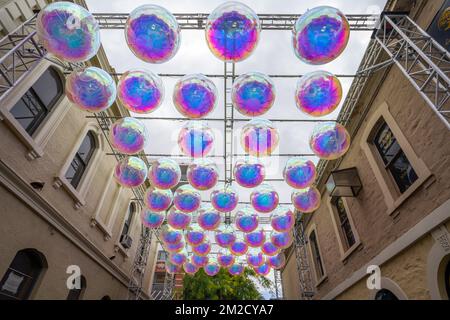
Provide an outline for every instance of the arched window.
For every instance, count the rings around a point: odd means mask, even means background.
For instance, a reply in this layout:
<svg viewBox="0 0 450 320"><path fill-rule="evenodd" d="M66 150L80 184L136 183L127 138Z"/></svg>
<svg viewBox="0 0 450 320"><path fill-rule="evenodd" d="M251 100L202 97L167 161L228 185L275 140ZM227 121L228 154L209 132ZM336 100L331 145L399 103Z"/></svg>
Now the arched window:
<svg viewBox="0 0 450 320"><path fill-rule="evenodd" d="M396 295L389 290L385 289L382 289L378 291L375 296L375 300L399 300Z"/></svg>
<svg viewBox="0 0 450 320"><path fill-rule="evenodd" d="M94 152L97 146L95 135L92 131L88 131L87 135L83 140L70 165L65 175L66 178L75 189L77 188L86 170Z"/></svg>
<svg viewBox="0 0 450 320"><path fill-rule="evenodd" d="M43 272L48 266L44 255L35 249L23 249L25 250L18 251L2 279L0 283L0 300L25 300L29 298L35 286Z"/></svg>
<svg viewBox="0 0 450 320"><path fill-rule="evenodd" d="M13 107L10 111L13 116L26 131L29 135L33 135L46 118L50 113L64 92L64 87L63 82L57 70L50 66L29 89Z"/></svg>
<svg viewBox="0 0 450 320"><path fill-rule="evenodd" d="M130 233L133 220L134 217L137 212L137 207L135 203L131 202L128 208L127 216L126 217L122 230L119 241L123 248L128 249L131 247L132 243L132 238L130 237Z"/></svg>
<svg viewBox="0 0 450 320"><path fill-rule="evenodd" d="M108 295L106 295L102 297L101 300L111 300L111 297Z"/></svg>
<svg viewBox="0 0 450 320"><path fill-rule="evenodd" d="M450 259L447 263L445 271L445 288L447 295L448 300L450 300Z"/></svg>
<svg viewBox="0 0 450 320"><path fill-rule="evenodd" d="M85 278L82 274L80 277L80 287L71 289L70 290L67 297L67 300L80 300L82 297L87 286L87 283Z"/></svg>

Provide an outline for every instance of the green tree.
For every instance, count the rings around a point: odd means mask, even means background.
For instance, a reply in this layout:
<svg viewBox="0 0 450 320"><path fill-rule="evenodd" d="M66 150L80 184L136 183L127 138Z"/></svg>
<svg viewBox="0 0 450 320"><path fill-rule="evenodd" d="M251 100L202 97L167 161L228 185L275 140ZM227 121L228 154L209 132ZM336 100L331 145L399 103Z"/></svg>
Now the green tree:
<svg viewBox="0 0 450 320"><path fill-rule="evenodd" d="M192 276L186 274L183 283L183 298L187 300L252 300L261 299L262 297L256 286L255 282L259 283L264 288L271 288L272 282L265 277L256 274L253 269L246 268L241 276L233 276L229 274L228 270L221 268L220 272L213 277L209 276L201 269L194 275Z"/></svg>

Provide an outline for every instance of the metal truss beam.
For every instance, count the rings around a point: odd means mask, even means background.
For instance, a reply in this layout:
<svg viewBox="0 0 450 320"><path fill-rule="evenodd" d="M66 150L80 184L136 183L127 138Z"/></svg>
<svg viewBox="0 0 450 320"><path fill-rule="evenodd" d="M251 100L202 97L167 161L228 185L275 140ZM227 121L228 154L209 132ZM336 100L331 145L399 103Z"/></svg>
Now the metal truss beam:
<svg viewBox="0 0 450 320"><path fill-rule="evenodd" d="M300 16L299 14L258 14L261 24L262 30L292 30L292 27ZM181 29L194 30L202 30L205 28L208 16L207 13L174 13ZM93 13L99 23L101 29L123 29L128 17L128 13ZM354 31L372 31L378 20L377 16L366 14L350 14L346 16L350 25L350 29Z"/></svg>

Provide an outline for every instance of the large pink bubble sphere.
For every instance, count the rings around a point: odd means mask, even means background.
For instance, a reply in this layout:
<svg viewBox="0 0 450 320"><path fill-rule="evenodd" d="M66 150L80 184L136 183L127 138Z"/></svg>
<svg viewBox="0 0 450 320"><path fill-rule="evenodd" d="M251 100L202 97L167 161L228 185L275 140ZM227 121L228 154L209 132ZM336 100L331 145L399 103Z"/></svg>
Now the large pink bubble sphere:
<svg viewBox="0 0 450 320"><path fill-rule="evenodd" d="M148 171L145 162L141 159L137 157L130 156L123 159L119 162L117 164L114 171L114 176L118 184L124 187L129 188L137 187L143 184L146 180Z"/></svg>
<svg viewBox="0 0 450 320"><path fill-rule="evenodd" d="M188 166L187 173L187 179L190 185L196 189L202 191L208 190L212 188L217 184L219 177L218 167L215 163L208 159L197 159L192 163Z"/></svg>
<svg viewBox="0 0 450 320"><path fill-rule="evenodd" d="M183 185L178 187L174 194L173 202L176 208L181 211L188 213L191 213L195 211L200 207L201 201L201 196L199 192L189 185Z"/></svg>
<svg viewBox="0 0 450 320"><path fill-rule="evenodd" d="M198 211L197 222L204 230L208 231L212 231L216 230L219 226L221 222L221 217L220 213L213 208L212 205L208 204L203 204L199 210Z"/></svg>
<svg viewBox="0 0 450 320"><path fill-rule="evenodd" d="M285 206L278 206L273 212L271 216L271 225L273 229L279 232L285 232L290 231L294 227L295 221L295 214L289 207Z"/></svg>
<svg viewBox="0 0 450 320"><path fill-rule="evenodd" d="M291 231L289 232L279 232L273 231L271 234L270 238L273 245L274 245L280 249L285 249L292 245L294 239Z"/></svg>
<svg viewBox="0 0 450 320"><path fill-rule="evenodd" d="M232 211L236 208L239 201L239 196L235 189L229 184L225 185L221 184L212 191L210 196L210 200L213 207L218 211L223 213L227 213Z"/></svg>
<svg viewBox="0 0 450 320"><path fill-rule="evenodd" d="M247 253L247 257L246 255L248 265L255 268L259 267L265 263L266 261L264 254L255 250L251 250Z"/></svg>
<svg viewBox="0 0 450 320"><path fill-rule="evenodd" d="M144 226L151 229L155 229L160 227L163 223L165 218L165 214L163 213L158 212L154 212L147 208L144 208L141 213L141 221Z"/></svg>
<svg viewBox="0 0 450 320"><path fill-rule="evenodd" d="M168 225L164 225L161 229L160 235L161 241L165 244L171 245L175 245L181 243L183 239L183 233L179 230L177 230Z"/></svg>
<svg viewBox="0 0 450 320"><path fill-rule="evenodd" d="M247 188L253 188L258 186L264 181L265 177L265 170L264 165L257 160L257 159L253 157L245 160L239 160L235 163L234 170L234 177L237 183L241 186Z"/></svg>
<svg viewBox="0 0 450 320"><path fill-rule="evenodd" d="M326 160L334 160L340 158L346 153L350 146L350 141L351 139L349 134L345 127L338 123L334 122L323 122L315 126L311 135L309 142L310 147L314 154L320 158Z"/></svg>
<svg viewBox="0 0 450 320"><path fill-rule="evenodd" d="M186 273L190 275L194 275L199 269L199 267L192 263L193 262L187 261L183 264L183 269L185 272Z"/></svg>
<svg viewBox="0 0 450 320"><path fill-rule="evenodd" d="M292 203L296 209L300 212L305 213L312 213L320 207L321 196L319 191L314 187L307 187L309 188L296 190L292 192L291 199Z"/></svg>
<svg viewBox="0 0 450 320"><path fill-rule="evenodd" d="M126 41L130 49L135 55L135 56L148 63L162 63L168 61L177 53L180 43L180 29L176 19L169 11L162 7L155 5L142 5L131 12L125 24L125 35Z"/></svg>
<svg viewBox="0 0 450 320"><path fill-rule="evenodd" d="M314 163L310 160L300 157L293 157L288 160L285 166L283 171L283 175L284 179L289 186L293 188L298 189L305 188L310 186L314 183L316 176L316 169Z"/></svg>
<svg viewBox="0 0 450 320"><path fill-rule="evenodd" d="M162 212L167 210L170 206L173 198L173 194L171 190L148 189L144 196L144 202L147 207L151 210L155 212Z"/></svg>
<svg viewBox="0 0 450 320"><path fill-rule="evenodd" d="M259 229L249 233L246 233L244 236L245 241L248 245L248 246L253 248L257 248L261 247L264 243L266 239L266 235L264 230L263 229Z"/></svg>
<svg viewBox="0 0 450 320"><path fill-rule="evenodd" d="M109 134L111 144L113 148L121 153L132 155L141 152L148 143L148 130L143 122L135 118L130 117L126 117L115 122L111 127Z"/></svg>
<svg viewBox="0 0 450 320"><path fill-rule="evenodd" d="M223 249L219 251L217 255L217 258L219 265L225 268L227 268L234 264L235 260L235 256L228 251L230 250L223 250Z"/></svg>
<svg viewBox="0 0 450 320"><path fill-rule="evenodd" d="M231 246L236 240L236 232L234 228L230 225L226 225L224 224L218 228L215 233L215 240L217 245L223 248L227 248Z"/></svg>
<svg viewBox="0 0 450 320"><path fill-rule="evenodd" d="M278 254L268 258L267 261L270 267L271 267L276 270L282 269L285 266L286 262L286 258L284 253L282 252Z"/></svg>
<svg viewBox="0 0 450 320"><path fill-rule="evenodd" d="M271 121L265 119L259 118L255 118L250 121L242 127L241 136L241 145L245 152L252 156L258 157L262 157L267 156L272 154L277 147L279 143L279 134L277 128L273 125Z"/></svg>
<svg viewBox="0 0 450 320"><path fill-rule="evenodd" d="M180 149L183 154L189 157L193 158L197 158L207 156L211 151L213 147L214 141L214 136L213 132L209 126L203 122L195 121L190 121L183 126L179 132L178 139L178 144Z"/></svg>
<svg viewBox="0 0 450 320"><path fill-rule="evenodd" d="M152 161L150 166L149 173L149 178L151 185L157 188L165 190L170 189L176 186L180 182L181 178L181 170L179 164L175 160L168 158L160 158L160 159Z"/></svg>
<svg viewBox="0 0 450 320"><path fill-rule="evenodd" d="M187 228L190 224L192 220L192 214L190 213L183 212L179 210L175 207L172 207L167 215L167 221L170 226L175 229L179 230L183 230Z"/></svg>
<svg viewBox="0 0 450 320"><path fill-rule="evenodd" d="M187 243L192 246L196 246L202 243L206 240L206 236L205 232L197 223L193 223L186 231L185 238Z"/></svg>
<svg viewBox="0 0 450 320"><path fill-rule="evenodd" d="M262 184L253 191L250 196L250 201L253 208L257 211L261 213L269 213L273 211L278 205L279 201L279 195L271 185L267 184Z"/></svg>
<svg viewBox="0 0 450 320"><path fill-rule="evenodd" d="M240 208L236 213L235 224L237 229L241 231L246 233L253 232L258 227L259 221L259 217L255 210L249 206L247 206Z"/></svg>

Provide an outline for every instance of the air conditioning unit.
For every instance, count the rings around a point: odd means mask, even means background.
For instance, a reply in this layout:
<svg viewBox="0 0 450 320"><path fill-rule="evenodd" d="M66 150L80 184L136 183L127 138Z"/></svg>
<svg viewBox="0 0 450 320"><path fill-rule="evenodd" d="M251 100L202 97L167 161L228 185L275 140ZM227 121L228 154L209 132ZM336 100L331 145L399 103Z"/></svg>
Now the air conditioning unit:
<svg viewBox="0 0 450 320"><path fill-rule="evenodd" d="M120 243L125 249L129 249L131 247L132 243L132 239L129 235L125 234L122 234L120 238Z"/></svg>

